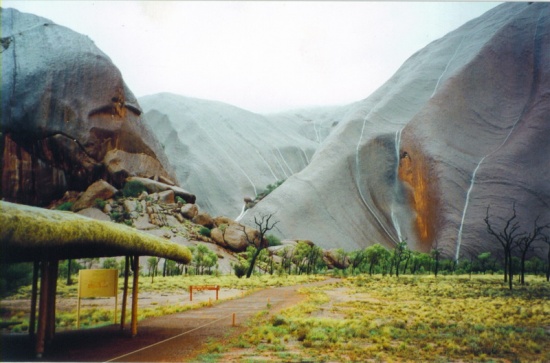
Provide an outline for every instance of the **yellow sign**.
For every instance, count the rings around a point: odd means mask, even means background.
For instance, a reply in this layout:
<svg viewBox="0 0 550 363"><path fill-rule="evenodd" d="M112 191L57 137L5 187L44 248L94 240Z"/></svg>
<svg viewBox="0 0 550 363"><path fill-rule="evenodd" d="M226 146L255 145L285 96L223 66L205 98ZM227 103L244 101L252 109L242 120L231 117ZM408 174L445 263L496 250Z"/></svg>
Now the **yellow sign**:
<svg viewBox="0 0 550 363"><path fill-rule="evenodd" d="M116 324L117 309L118 301L118 269L87 269L85 270L79 270L78 304L77 309L77 328L80 328L80 306L81 298L98 297L115 297L115 302L114 323Z"/></svg>
<svg viewBox="0 0 550 363"><path fill-rule="evenodd" d="M118 275L118 270L114 269L91 269L87 270L79 270L79 298L96 297L117 297Z"/></svg>

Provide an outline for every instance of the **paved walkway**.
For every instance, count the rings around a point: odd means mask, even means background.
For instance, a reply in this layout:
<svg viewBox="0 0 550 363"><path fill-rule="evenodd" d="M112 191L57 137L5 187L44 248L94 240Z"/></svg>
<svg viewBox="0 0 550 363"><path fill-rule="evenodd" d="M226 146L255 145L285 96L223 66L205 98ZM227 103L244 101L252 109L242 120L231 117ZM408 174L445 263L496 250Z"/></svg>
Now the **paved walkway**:
<svg viewBox="0 0 550 363"><path fill-rule="evenodd" d="M47 349L42 361L99 362L115 361L126 362L191 362L210 339L228 339L245 331L247 322L259 312L269 309L271 314L300 302L305 297L296 292L302 286L268 288L234 300L225 301L212 306L156 318L146 319L138 323L138 336L131 338L127 328L122 334L116 325L101 328L57 333L52 343ZM32 343L26 335L17 337L8 335L2 337L0 361L32 361ZM318 286L334 282L334 278L325 281L309 284L306 286ZM233 313L236 319L233 327Z"/></svg>

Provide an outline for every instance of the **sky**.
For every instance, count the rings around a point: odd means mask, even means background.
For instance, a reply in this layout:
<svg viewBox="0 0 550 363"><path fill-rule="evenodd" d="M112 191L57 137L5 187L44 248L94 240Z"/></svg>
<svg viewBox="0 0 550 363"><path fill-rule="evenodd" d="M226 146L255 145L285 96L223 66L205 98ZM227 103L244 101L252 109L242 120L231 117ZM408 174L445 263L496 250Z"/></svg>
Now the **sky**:
<svg viewBox="0 0 550 363"><path fill-rule="evenodd" d="M354 1L68 1L25 1L3 0L2 5L41 16L90 37L121 71L126 83L137 97L163 92L224 102L258 113L268 113L304 107L342 105L366 98L392 76L408 57L428 44L499 4L495 2L388 2Z"/></svg>

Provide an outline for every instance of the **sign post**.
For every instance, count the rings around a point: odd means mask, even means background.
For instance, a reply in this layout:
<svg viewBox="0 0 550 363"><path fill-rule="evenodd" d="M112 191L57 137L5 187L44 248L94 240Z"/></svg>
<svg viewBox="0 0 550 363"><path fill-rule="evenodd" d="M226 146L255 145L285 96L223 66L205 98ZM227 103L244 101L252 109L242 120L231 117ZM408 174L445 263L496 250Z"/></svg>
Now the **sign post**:
<svg viewBox="0 0 550 363"><path fill-rule="evenodd" d="M114 325L117 321L117 314L118 296L117 292L118 282L118 269L88 269L88 270L79 270L78 304L77 311L77 328L80 328L80 307L82 298L93 297L115 297L115 304Z"/></svg>

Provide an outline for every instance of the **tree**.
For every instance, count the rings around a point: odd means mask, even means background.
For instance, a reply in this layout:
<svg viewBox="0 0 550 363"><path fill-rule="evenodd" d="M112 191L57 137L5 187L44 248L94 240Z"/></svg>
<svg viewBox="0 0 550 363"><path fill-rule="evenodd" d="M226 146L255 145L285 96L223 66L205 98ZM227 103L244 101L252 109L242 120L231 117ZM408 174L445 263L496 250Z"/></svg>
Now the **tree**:
<svg viewBox="0 0 550 363"><path fill-rule="evenodd" d="M495 231L489 219L489 214L490 206L487 207L485 221L487 228L487 232L491 235L495 237L500 244L503 250L505 259L504 260L504 281L509 281L509 289L512 290L513 286L513 267L512 252L517 243L518 240L523 237L524 233L519 233L519 222L516 220L517 216L514 202L512 209L513 211L512 216L507 219L504 226L499 232Z"/></svg>
<svg viewBox="0 0 550 363"><path fill-rule="evenodd" d="M542 234L541 239L544 242L548 245L547 259L546 276L547 281L550 281L550 235L546 234Z"/></svg>
<svg viewBox="0 0 550 363"><path fill-rule="evenodd" d="M99 258L85 258L81 260L84 262L86 270L87 269L91 269L94 263L98 262L99 260Z"/></svg>
<svg viewBox="0 0 550 363"><path fill-rule="evenodd" d="M432 246L431 255L434 261L434 275L436 278L439 270L439 263L441 255L442 254L441 251L438 246L439 246L439 242L440 241L436 240L433 247Z"/></svg>
<svg viewBox="0 0 550 363"><path fill-rule="evenodd" d="M273 213L268 215L263 215L259 217L254 216L254 222L257 228L257 231L252 238L249 235L246 231L246 227L242 225L242 230L249 245L254 246L256 250L253 255L246 275L247 278L250 278L254 268L257 259L260 254L264 249L268 247L268 241L265 237L267 232L273 229L278 223L278 221L272 222L271 219L273 217Z"/></svg>
<svg viewBox="0 0 550 363"><path fill-rule="evenodd" d="M359 269L360 267L366 259L366 255L365 250L360 250L356 251L352 251L349 255L350 265L352 274L354 274L356 269Z"/></svg>
<svg viewBox="0 0 550 363"><path fill-rule="evenodd" d="M528 233L526 232L524 236L514 241L520 252L521 264L520 269L521 277L520 281L522 285L525 283L525 263L527 254L531 248L532 243L542 237L542 233L545 229L550 227L550 223L539 227L538 223L539 217L537 217L534 222L534 225L532 231Z"/></svg>
<svg viewBox="0 0 550 363"><path fill-rule="evenodd" d="M200 244L195 247L191 248L193 257L192 261L195 267L195 272L197 275L201 275L205 273L205 269L208 269L208 273L210 273L212 267L216 265L218 261L218 257L216 253L210 250L205 244Z"/></svg>
<svg viewBox="0 0 550 363"><path fill-rule="evenodd" d="M390 254L389 251L378 243L372 245L365 249L365 253L367 261L369 265L369 274L372 275L376 266L380 264L384 260L388 259Z"/></svg>
<svg viewBox="0 0 550 363"><path fill-rule="evenodd" d="M408 247L405 241L403 241L398 243L395 247L392 252L393 266L395 267L396 277L399 277L399 268L402 262L409 257L408 256Z"/></svg>
<svg viewBox="0 0 550 363"><path fill-rule="evenodd" d="M154 281L154 277L157 273L158 266L160 259L159 257L149 257L147 260L148 270L149 268L149 274L151 277L151 283L155 282Z"/></svg>
<svg viewBox="0 0 550 363"><path fill-rule="evenodd" d="M107 269L117 269L119 268L119 264L116 259L117 258L111 257L103 260L102 267L102 268Z"/></svg>
<svg viewBox="0 0 550 363"><path fill-rule="evenodd" d="M164 264L164 271L166 272L166 276L172 276L179 275L181 272L179 267L176 261L167 259L165 259Z"/></svg>
<svg viewBox="0 0 550 363"><path fill-rule="evenodd" d="M313 245L310 249L308 254L306 258L307 260L306 273L308 274L312 273L316 273L321 270L326 268L326 264L323 259L323 250L318 246Z"/></svg>
<svg viewBox="0 0 550 363"><path fill-rule="evenodd" d="M295 267L295 271L296 275L304 273L306 268L307 262L307 257L310 253L311 247L310 245L303 241L299 241L294 249L293 254L291 260Z"/></svg>
<svg viewBox="0 0 550 363"><path fill-rule="evenodd" d="M479 271L485 273L487 269L487 266L491 258L491 253L489 252L483 252L477 256L477 260L479 263Z"/></svg>

